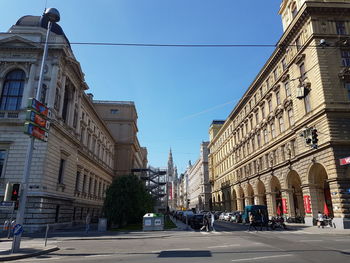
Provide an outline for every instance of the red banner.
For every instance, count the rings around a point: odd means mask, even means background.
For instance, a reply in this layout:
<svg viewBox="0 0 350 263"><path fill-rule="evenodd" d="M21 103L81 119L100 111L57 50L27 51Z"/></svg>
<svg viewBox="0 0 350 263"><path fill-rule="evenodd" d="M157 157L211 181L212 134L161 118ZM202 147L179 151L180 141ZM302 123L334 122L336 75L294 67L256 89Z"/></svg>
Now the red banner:
<svg viewBox="0 0 350 263"><path fill-rule="evenodd" d="M310 197L309 195L305 195L304 198L304 204L305 212L309 214L311 213L311 204Z"/></svg>
<svg viewBox="0 0 350 263"><path fill-rule="evenodd" d="M345 157L347 158L340 159L340 165L345 165L350 164L350 157Z"/></svg>
<svg viewBox="0 0 350 263"><path fill-rule="evenodd" d="M282 198L282 202L283 214L287 214L288 210L287 205L287 199L286 198Z"/></svg>

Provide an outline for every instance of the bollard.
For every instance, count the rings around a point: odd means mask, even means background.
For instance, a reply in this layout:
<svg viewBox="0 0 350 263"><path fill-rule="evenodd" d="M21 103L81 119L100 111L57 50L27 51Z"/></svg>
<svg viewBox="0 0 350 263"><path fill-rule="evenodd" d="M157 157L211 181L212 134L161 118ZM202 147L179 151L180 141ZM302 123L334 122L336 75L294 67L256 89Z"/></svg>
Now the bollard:
<svg viewBox="0 0 350 263"><path fill-rule="evenodd" d="M47 239L49 227L49 225L48 223L46 227L45 240L45 245L44 245L46 248L47 244Z"/></svg>

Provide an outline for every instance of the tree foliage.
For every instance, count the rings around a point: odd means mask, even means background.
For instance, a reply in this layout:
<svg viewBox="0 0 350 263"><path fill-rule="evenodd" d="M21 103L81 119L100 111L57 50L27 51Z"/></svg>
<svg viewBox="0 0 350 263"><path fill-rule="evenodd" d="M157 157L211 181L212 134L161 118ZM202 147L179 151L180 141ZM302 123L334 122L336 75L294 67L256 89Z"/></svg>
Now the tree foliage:
<svg viewBox="0 0 350 263"><path fill-rule="evenodd" d="M119 176L114 179L112 183L109 187L106 192L106 197L104 203L104 213L110 225L114 224L120 226L118 227L124 226L127 224L131 224L140 223L144 214L148 212L152 212L154 203L151 195L147 191L143 182L137 177L133 175L129 175L125 176Z"/></svg>

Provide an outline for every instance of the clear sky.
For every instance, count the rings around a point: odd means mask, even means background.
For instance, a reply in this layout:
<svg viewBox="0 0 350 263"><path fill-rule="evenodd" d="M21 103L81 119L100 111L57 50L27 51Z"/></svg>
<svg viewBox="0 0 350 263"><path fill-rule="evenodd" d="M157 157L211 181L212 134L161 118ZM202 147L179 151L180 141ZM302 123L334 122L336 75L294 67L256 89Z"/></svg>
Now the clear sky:
<svg viewBox="0 0 350 263"><path fill-rule="evenodd" d="M173 152L174 161L180 173L184 171L189 161L195 162L199 156L200 142L208 140L208 129L212 120L226 118L273 51L272 47L223 47L219 48L169 47L92 46L73 45L72 48L77 59L81 64L86 80L96 100L135 101L138 113L138 135L141 145L147 147L149 164L156 167L166 167L170 146ZM5 33L22 15L41 15L47 1L47 7L56 7L61 13L60 24L71 42L151 43L156 44L276 44L282 33L282 25L278 11L282 0L85 0L0 0L0 31Z"/></svg>

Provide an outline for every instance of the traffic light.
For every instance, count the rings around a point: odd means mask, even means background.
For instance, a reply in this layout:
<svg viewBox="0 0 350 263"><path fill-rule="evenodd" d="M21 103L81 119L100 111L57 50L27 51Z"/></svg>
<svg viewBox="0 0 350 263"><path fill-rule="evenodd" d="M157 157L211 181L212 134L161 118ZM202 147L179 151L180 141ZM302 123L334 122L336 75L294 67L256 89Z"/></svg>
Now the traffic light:
<svg viewBox="0 0 350 263"><path fill-rule="evenodd" d="M19 196L20 184L13 184L12 187L11 197L11 201L17 201Z"/></svg>
<svg viewBox="0 0 350 263"><path fill-rule="evenodd" d="M317 129L313 128L311 131L312 147L315 149L317 149L318 145L317 144L318 142L318 138Z"/></svg>

